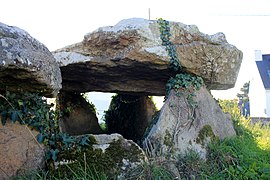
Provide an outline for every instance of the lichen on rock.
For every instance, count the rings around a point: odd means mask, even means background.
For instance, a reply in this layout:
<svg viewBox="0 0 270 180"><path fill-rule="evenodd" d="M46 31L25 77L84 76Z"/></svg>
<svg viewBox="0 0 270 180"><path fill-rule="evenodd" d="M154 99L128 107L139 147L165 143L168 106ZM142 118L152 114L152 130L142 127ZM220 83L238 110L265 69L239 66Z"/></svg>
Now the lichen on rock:
<svg viewBox="0 0 270 180"><path fill-rule="evenodd" d="M59 154L58 161L71 162L66 164L60 165L56 168L51 170L50 172L55 175L61 174L61 178L65 178L72 177L73 173L69 170L71 169L75 171L87 164L87 168L88 168L101 173L102 172L106 174L109 178L115 178L119 176L123 176L128 170L135 167L147 159L142 149L136 144L132 141L124 139L120 134L114 134L108 135L102 134L104 135L92 135L95 141L91 146L83 148L79 151L73 152L66 151Z"/></svg>

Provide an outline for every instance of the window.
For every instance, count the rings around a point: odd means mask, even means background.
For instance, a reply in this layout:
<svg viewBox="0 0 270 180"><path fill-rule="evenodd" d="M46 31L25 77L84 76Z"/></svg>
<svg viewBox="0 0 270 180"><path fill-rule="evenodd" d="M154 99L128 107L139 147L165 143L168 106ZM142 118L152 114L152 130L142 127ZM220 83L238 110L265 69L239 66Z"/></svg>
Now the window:
<svg viewBox="0 0 270 180"><path fill-rule="evenodd" d="M268 75L270 78L270 70L267 70Z"/></svg>

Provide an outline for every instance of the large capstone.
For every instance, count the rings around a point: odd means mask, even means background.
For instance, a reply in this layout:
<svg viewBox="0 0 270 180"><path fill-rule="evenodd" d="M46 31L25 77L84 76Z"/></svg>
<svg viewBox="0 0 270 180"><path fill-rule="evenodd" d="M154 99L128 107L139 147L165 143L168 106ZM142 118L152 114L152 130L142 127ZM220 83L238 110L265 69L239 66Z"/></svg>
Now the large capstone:
<svg viewBox="0 0 270 180"><path fill-rule="evenodd" d="M56 96L56 95L61 88L61 81L62 83L60 68L50 51L41 43L32 37L25 31L21 29L16 27L10 26L0 23L0 91L23 92L27 91L30 92L36 92L40 93L45 96L52 97Z"/></svg>
<svg viewBox="0 0 270 180"><path fill-rule="evenodd" d="M66 91L87 92L91 91L132 93L151 95L164 95L166 81L176 74L169 67L170 63L168 53L163 45L160 36L160 26L157 21L136 18L123 20L114 26L104 27L100 28L95 31L84 36L83 41L63 48L54 52L54 56L60 64L63 78L63 89ZM176 22L169 22L171 36L170 41L175 45L177 54L181 64L187 72L200 76L204 79L208 89L222 90L234 87L242 59L242 52L232 45L227 42L224 34L220 33L209 35L202 33L195 25L187 25Z"/></svg>

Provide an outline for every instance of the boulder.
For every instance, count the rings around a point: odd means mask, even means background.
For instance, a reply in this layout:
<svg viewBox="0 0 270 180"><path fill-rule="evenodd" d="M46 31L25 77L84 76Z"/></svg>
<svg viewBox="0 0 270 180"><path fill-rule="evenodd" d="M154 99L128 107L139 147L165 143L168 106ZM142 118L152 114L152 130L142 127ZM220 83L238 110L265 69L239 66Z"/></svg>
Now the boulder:
<svg viewBox="0 0 270 180"><path fill-rule="evenodd" d="M61 74L59 66L50 51L42 44L38 41L32 37L25 31L21 29L16 27L10 26L0 23L0 91L23 92L27 91L30 92L39 92L45 96L52 97L56 96L56 95L61 88Z"/></svg>
<svg viewBox="0 0 270 180"><path fill-rule="evenodd" d="M73 152L64 152L59 155L59 161L67 162L68 166L63 165L59 162L55 164L57 164L56 175L59 171L66 172L61 174L65 177L59 177L59 179L65 178L72 179L73 175L70 169L72 169L76 172L80 172L82 170L75 170L79 168L79 169L86 164L88 168L92 169L92 172L99 172L99 174L104 173L110 178L107 179L114 179L118 177L117 179L124 179L125 174L131 169L142 163L147 160L144 152L137 144L130 140L125 139L119 134L115 134L107 135L104 134L100 135L89 135L90 137L92 146L90 147L83 148L79 151Z"/></svg>
<svg viewBox="0 0 270 180"><path fill-rule="evenodd" d="M191 149L199 153L200 157L205 158L207 151L207 144L212 141L216 140L217 138L222 139L236 135L232 122L222 111L219 105L213 98L209 91L203 85L199 90L194 92L193 101L187 98L187 95L182 92L171 90L171 91L161 110L160 115L156 123L152 127L149 133L146 137L143 143L146 149L150 148L153 153L160 152L174 156L185 153ZM197 106L194 106L194 102L197 102ZM193 106L189 103L193 102Z"/></svg>
<svg viewBox="0 0 270 180"><path fill-rule="evenodd" d="M0 179L8 179L14 176L21 175L28 172L39 170L45 166L45 159L44 161L45 153L45 147L37 142L35 138L38 132L34 130L30 130L27 126L16 123L11 123L9 120L4 127L0 122L0 152L1 156L0 161L1 166L0 169Z"/></svg>
<svg viewBox="0 0 270 180"><path fill-rule="evenodd" d="M150 124L156 112L155 106L152 100L148 96L132 95L123 94L119 94L114 96L112 100L108 111L106 111L105 118L107 126L108 133L119 133L125 138L133 140L135 142L140 142L142 139L147 128Z"/></svg>
<svg viewBox="0 0 270 180"><path fill-rule="evenodd" d="M60 92L59 96L60 102L60 106L62 110L63 114L62 113L62 118L59 125L62 132L67 133L71 135L94 134L98 134L103 132L102 131L99 125L94 105L88 102L79 94L68 92Z"/></svg>
<svg viewBox="0 0 270 180"><path fill-rule="evenodd" d="M165 95L165 85L168 79L176 74L169 67L170 63L168 53L162 43L160 36L159 25L157 21L134 18L121 21L114 26L104 27L100 28L93 32L85 35L83 41L60 49L54 52L54 56L60 64L63 78L63 89L66 91L87 92L91 91L132 93L138 93L148 95ZM232 45L227 42L224 34L220 33L209 35L202 33L195 25L187 25L176 22L170 22L170 29L171 35L170 40L175 46L177 54L181 64L187 72L200 76L204 79L208 89L222 90L234 87L242 59L242 52Z"/></svg>

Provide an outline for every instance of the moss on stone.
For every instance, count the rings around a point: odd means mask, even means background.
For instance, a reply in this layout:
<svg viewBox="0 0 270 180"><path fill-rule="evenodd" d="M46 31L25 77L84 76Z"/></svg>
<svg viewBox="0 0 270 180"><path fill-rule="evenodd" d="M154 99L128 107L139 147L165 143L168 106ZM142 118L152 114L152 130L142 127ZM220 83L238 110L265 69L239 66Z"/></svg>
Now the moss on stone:
<svg viewBox="0 0 270 180"><path fill-rule="evenodd" d="M198 144L202 144L200 145L205 146L205 140L208 138L210 138L211 141L213 141L217 138L213 132L212 127L209 125L204 125L202 129L200 130L198 135L196 139L196 143Z"/></svg>
<svg viewBox="0 0 270 180"><path fill-rule="evenodd" d="M167 129L165 132L164 141L164 145L169 146L167 147L172 147L173 145L173 138L169 131Z"/></svg>
<svg viewBox="0 0 270 180"><path fill-rule="evenodd" d="M55 170L51 171L53 175L61 175L60 179L73 176L71 169L76 172L78 172L80 168L84 167L84 164L87 164L88 168L98 172L105 173L108 177L113 178L117 177L123 171L122 167L124 166L123 159L127 160L130 162L139 162L139 160L144 158L142 152L135 144L129 143L120 139L112 142L108 148L103 151L101 149L90 147L81 149L81 151L76 151L72 152L66 151L59 155L59 160L67 160L74 163L66 165L61 165Z"/></svg>

